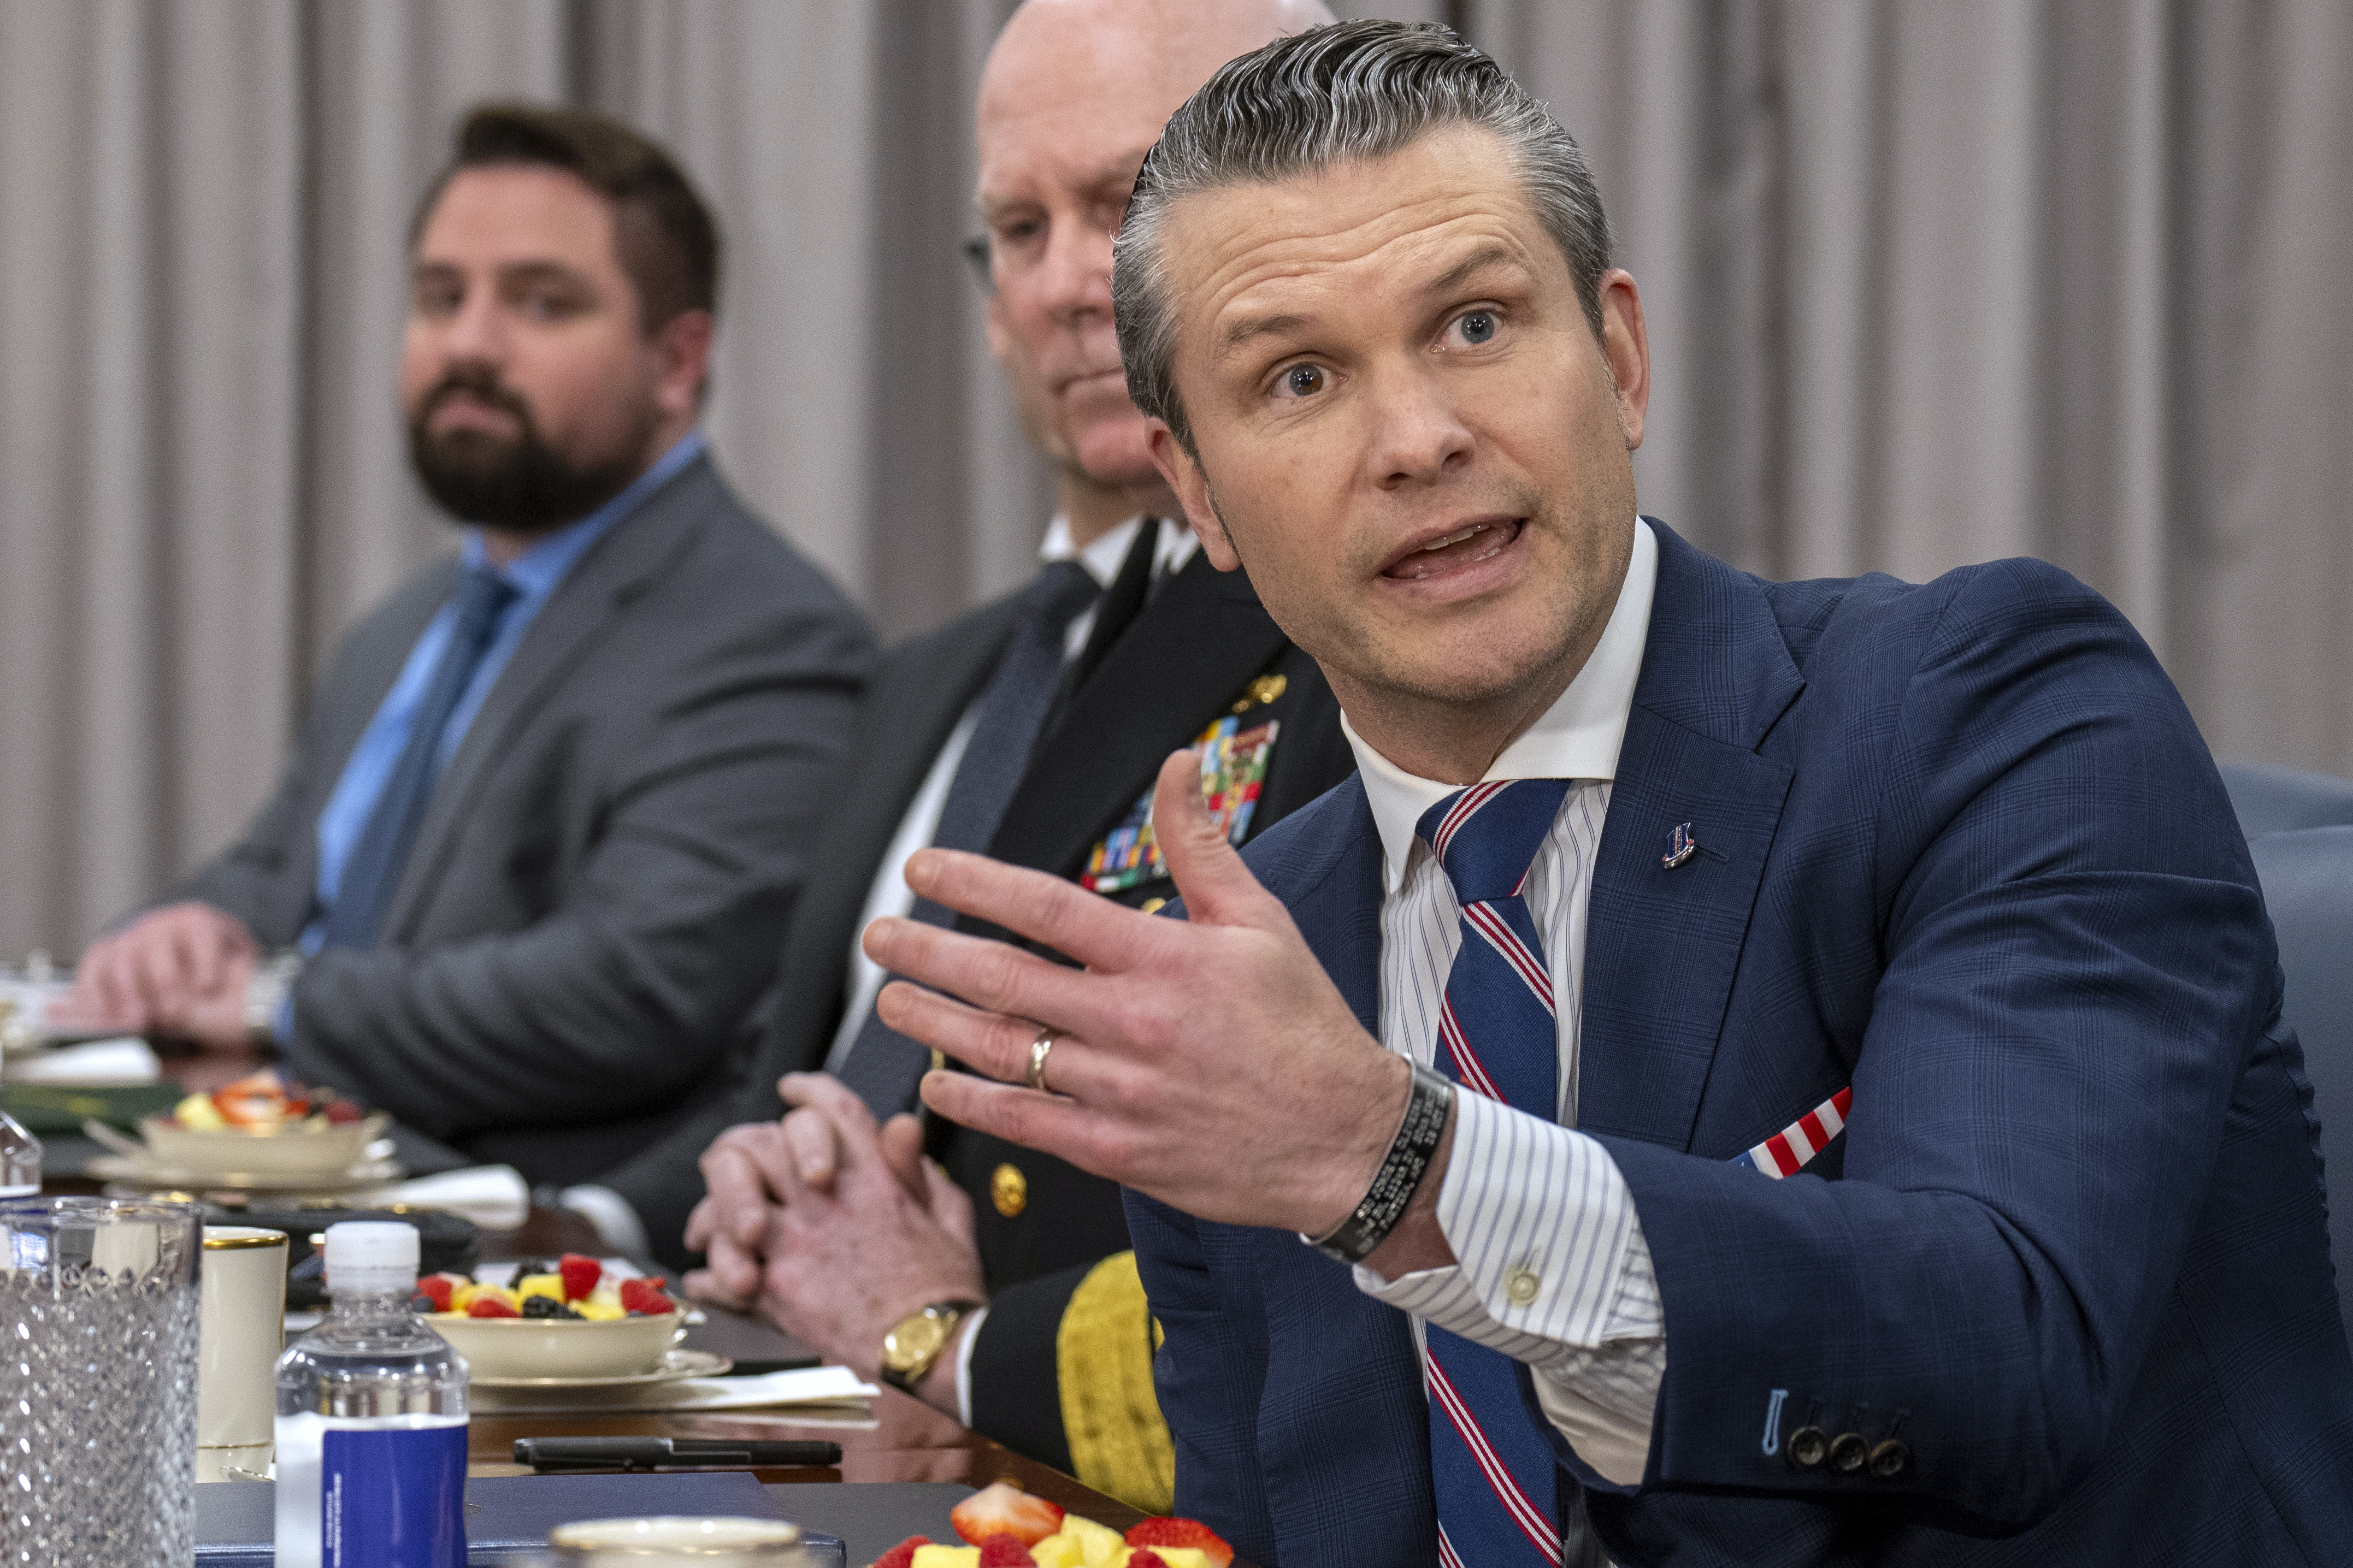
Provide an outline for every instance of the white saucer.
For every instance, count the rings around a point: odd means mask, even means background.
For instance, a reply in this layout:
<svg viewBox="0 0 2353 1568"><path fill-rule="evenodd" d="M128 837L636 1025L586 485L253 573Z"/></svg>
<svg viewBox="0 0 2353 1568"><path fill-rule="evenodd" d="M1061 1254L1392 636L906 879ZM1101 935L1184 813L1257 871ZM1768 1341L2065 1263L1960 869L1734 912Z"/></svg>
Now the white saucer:
<svg viewBox="0 0 2353 1568"><path fill-rule="evenodd" d="M733 1369L733 1359L719 1353L675 1347L665 1353L660 1365L651 1372L616 1377L572 1378L470 1378L469 1391L488 1394L491 1397L472 1401L478 1408L488 1410L509 1405L542 1405L551 1396L633 1389L693 1378L720 1376Z"/></svg>
<svg viewBox="0 0 2353 1568"><path fill-rule="evenodd" d="M190 1191L239 1190L259 1192L325 1194L347 1192L399 1181L406 1173L397 1162L389 1159L366 1161L340 1171L248 1173L174 1170L127 1155L105 1154L90 1157L84 1168L91 1177L147 1190L173 1189Z"/></svg>

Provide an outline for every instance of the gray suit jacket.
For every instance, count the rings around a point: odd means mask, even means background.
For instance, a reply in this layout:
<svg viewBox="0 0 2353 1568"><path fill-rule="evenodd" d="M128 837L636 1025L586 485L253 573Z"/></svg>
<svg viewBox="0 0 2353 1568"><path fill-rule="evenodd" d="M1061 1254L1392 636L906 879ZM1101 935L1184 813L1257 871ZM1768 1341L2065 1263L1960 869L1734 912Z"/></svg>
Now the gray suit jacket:
<svg viewBox="0 0 2353 1568"><path fill-rule="evenodd" d="M689 466L589 550L535 618L438 784L375 950L320 952L295 984L288 1068L306 1081L331 1085L479 1159L512 1162L533 1182L569 1181L605 1169L670 1122L721 1058L733 1027L766 983L824 807L817 785L841 752L872 644L865 618L816 569L744 509L706 457ZM238 843L174 891L233 911L270 948L292 943L311 917L317 870L315 823L350 753L459 570L453 560L422 572L346 636L312 701L280 787Z"/></svg>

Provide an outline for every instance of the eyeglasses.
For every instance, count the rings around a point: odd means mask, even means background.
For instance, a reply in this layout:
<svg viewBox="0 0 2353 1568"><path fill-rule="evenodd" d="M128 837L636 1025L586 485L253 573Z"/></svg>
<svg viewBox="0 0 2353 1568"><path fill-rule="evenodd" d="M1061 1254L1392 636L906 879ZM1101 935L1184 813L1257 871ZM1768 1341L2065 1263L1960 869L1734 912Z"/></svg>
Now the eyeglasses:
<svg viewBox="0 0 2353 1568"><path fill-rule="evenodd" d="M994 294L995 289L989 237L982 235L969 237L960 243L959 251L970 268L978 287L984 294Z"/></svg>

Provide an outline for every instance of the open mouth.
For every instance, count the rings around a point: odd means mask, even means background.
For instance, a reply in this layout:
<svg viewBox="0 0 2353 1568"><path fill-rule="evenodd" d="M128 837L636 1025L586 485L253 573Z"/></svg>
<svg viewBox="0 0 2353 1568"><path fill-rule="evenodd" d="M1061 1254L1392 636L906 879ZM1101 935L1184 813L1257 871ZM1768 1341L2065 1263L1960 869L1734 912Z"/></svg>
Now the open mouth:
<svg viewBox="0 0 2353 1568"><path fill-rule="evenodd" d="M1444 575L1490 559L1510 546L1518 537L1524 525L1523 519L1498 519L1471 523L1411 550L1387 567L1382 574L1395 580L1418 581Z"/></svg>

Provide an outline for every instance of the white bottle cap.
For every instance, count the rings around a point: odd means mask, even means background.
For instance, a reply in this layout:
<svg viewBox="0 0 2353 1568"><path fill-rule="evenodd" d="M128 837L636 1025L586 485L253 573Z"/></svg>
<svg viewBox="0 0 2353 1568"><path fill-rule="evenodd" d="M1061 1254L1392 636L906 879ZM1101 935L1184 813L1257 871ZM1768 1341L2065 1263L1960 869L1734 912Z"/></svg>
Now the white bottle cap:
<svg viewBox="0 0 2353 1568"><path fill-rule="evenodd" d="M405 1222L349 1221L330 1226L325 1232L325 1268L330 1293L399 1291L414 1288L418 1273L420 1243L417 1229Z"/></svg>

